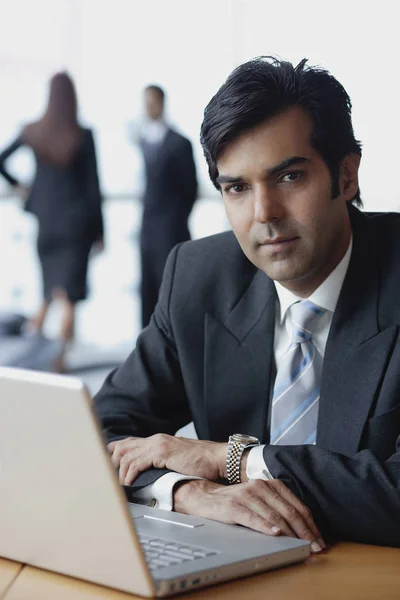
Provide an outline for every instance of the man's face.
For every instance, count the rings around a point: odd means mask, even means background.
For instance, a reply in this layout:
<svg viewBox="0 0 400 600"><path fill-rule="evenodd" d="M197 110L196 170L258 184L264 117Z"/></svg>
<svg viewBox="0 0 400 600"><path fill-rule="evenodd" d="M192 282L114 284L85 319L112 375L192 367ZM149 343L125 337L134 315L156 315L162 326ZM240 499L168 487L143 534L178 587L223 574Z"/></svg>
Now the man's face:
<svg viewBox="0 0 400 600"><path fill-rule="evenodd" d="M355 196L358 188L357 172L359 159L353 154L344 160L339 177L340 194L332 199L331 175L326 164L311 145L312 122L306 112L296 106L247 131L228 145L219 158L217 164L221 188L228 219L243 251L250 261L272 278L301 297L307 297L319 286L341 260L347 249L351 234L350 224L346 202Z"/></svg>
<svg viewBox="0 0 400 600"><path fill-rule="evenodd" d="M144 96L145 106L146 112L149 118L154 120L158 119L162 116L163 112L163 101L158 93L155 90L149 89L145 91Z"/></svg>

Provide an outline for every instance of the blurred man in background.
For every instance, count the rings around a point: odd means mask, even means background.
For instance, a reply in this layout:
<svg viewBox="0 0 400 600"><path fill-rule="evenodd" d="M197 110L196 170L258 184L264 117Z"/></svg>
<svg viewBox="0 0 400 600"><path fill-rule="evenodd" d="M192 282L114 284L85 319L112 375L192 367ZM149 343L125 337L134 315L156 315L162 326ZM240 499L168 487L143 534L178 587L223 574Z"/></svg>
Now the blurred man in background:
<svg viewBox="0 0 400 600"><path fill-rule="evenodd" d="M159 289L166 260L171 249L177 244L190 239L188 220L196 198L197 188L196 170L191 142L186 138L169 127L164 118L165 93L158 85L148 85L144 91L144 99L146 119L138 135L138 142L144 159L146 183L143 198L143 216L140 236L142 325L144 328L149 322L157 301Z"/></svg>

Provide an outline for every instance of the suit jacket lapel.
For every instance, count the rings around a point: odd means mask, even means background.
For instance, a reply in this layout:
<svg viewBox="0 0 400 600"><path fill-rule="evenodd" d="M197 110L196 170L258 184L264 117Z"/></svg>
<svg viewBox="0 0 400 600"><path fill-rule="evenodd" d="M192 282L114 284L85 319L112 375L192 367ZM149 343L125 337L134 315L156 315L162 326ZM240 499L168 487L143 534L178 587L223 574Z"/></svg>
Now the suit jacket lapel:
<svg viewBox="0 0 400 600"><path fill-rule="evenodd" d="M317 444L328 449L350 455L357 452L366 420L374 399L379 380L378 374L383 372L391 336L382 336L382 343L375 345L373 352L368 341L379 333L378 320L378 303L379 285L376 241L373 229L365 216L351 213L353 234L353 250L348 270L333 318L325 353L321 389L317 435Z"/></svg>
<svg viewBox="0 0 400 600"><path fill-rule="evenodd" d="M270 388L270 373L272 364L276 292L272 282L262 271L257 271L246 291L226 317L218 320L214 315L207 314L205 321L205 402L211 439L226 441L229 435L236 432L245 433L264 439L265 435Z"/></svg>

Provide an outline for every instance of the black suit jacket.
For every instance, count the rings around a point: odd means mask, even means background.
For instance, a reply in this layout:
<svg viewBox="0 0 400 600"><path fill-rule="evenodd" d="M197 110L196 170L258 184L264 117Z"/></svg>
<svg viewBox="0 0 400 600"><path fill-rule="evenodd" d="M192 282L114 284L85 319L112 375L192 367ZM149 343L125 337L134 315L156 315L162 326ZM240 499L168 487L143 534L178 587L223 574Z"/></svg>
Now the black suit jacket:
<svg viewBox="0 0 400 600"><path fill-rule="evenodd" d="M145 166L146 176L146 185L143 197L143 228L150 230L158 230L161 235L171 236L175 243L188 239L187 233L183 238L181 231L187 232L187 221L196 198L197 186L196 172L191 141L172 129L168 129L163 141L156 151L151 153L147 152L145 144L141 143Z"/></svg>
<svg viewBox="0 0 400 600"><path fill-rule="evenodd" d="M25 205L26 210L34 214L38 218L39 226L39 235L42 240L47 239L76 238L85 240L91 243L103 237L102 198L99 186L95 148L92 131L88 129L84 129L81 143L72 161L68 166L63 168L45 161L35 155L36 165L36 171L31 190ZM4 164L8 157L24 145L23 137L19 136L15 141L0 153L0 173L12 186L20 183L6 169Z"/></svg>
<svg viewBox="0 0 400 600"><path fill-rule="evenodd" d="M353 252L329 333L324 359L316 446L269 446L269 405L273 371L273 347L276 294L273 282L247 260L231 232L180 245L171 253L166 267L158 305L150 324L138 338L137 347L121 367L110 375L94 401L108 440L131 435L148 436L157 432L172 433L193 419L199 438L226 442L229 435L237 431L257 436L265 443L264 458L273 476L282 479L310 508L324 534L335 538L400 547L400 214L366 216L350 206L353 234ZM157 479L161 472L148 471L135 483L139 487Z"/></svg>

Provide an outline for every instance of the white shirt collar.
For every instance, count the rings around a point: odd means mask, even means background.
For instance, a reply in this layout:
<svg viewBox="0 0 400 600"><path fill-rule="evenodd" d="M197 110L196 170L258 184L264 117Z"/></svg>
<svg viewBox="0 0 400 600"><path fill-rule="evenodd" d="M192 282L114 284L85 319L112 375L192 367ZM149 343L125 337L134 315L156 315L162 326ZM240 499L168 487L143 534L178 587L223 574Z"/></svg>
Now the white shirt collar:
<svg viewBox="0 0 400 600"><path fill-rule="evenodd" d="M340 262L330 274L316 290L309 296L309 300L324 309L334 312L348 267L350 260L353 242L351 237L347 251ZM282 324L285 318L287 311L292 304L305 298L300 298L284 287L279 282L275 281L274 282L277 293L280 307L280 323Z"/></svg>
<svg viewBox="0 0 400 600"><path fill-rule="evenodd" d="M168 129L167 125L163 119L152 120L147 118L143 125L142 132L142 138L146 141L150 143L161 143L166 135Z"/></svg>

